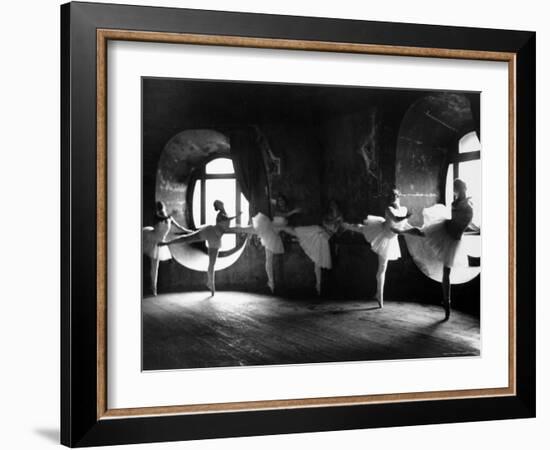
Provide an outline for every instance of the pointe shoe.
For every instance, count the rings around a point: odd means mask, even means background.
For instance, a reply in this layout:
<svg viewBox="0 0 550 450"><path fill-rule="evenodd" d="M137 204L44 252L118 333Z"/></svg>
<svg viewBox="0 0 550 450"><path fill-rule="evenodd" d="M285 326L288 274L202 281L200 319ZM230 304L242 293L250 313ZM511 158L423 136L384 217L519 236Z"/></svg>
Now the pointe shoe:
<svg viewBox="0 0 550 450"><path fill-rule="evenodd" d="M450 319L451 310L450 305L449 303L444 303L443 306L445 313L445 318L444 320L446 321Z"/></svg>
<svg viewBox="0 0 550 450"><path fill-rule="evenodd" d="M214 296L215 292L215 288L211 282L209 280L206 284L207 289L210 291L212 296Z"/></svg>
<svg viewBox="0 0 550 450"><path fill-rule="evenodd" d="M377 297L376 296L372 299L375 300L378 304L380 309L384 308L383 307L383 299L382 301Z"/></svg>
<svg viewBox="0 0 550 450"><path fill-rule="evenodd" d="M152 288L152 294L155 298L157 295L157 290L156 288Z"/></svg>
<svg viewBox="0 0 550 450"><path fill-rule="evenodd" d="M267 285L269 289L272 294L274 293L274 283L268 281Z"/></svg>

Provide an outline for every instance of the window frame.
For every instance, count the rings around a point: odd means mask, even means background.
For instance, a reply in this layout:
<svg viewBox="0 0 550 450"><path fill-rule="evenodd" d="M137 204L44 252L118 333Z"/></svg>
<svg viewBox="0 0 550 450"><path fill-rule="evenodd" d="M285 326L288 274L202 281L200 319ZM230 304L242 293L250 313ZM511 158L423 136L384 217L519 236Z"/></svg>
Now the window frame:
<svg viewBox="0 0 550 450"><path fill-rule="evenodd" d="M448 156L442 175L442 187L440 195L446 205L447 205L447 175L449 167L452 165L453 173L453 180L459 178L460 169L459 171L460 163L477 160L481 160L481 150L473 151L462 153L459 152L459 143L462 138L473 131L479 136L478 131L474 129L462 134L455 142L453 147L454 151Z"/></svg>
<svg viewBox="0 0 550 450"><path fill-rule="evenodd" d="M440 195L443 199L446 206L450 207L452 203L448 203L447 198L447 177L449 166L452 166L453 174L452 181L460 177L460 170L459 168L461 163L478 160L481 161L481 150L473 151L462 153L459 152L459 144L461 139L468 134L474 131L479 135L478 130L472 130L465 133L455 141L454 151L447 159L447 163L444 167L442 178L442 190ZM467 255L470 261L470 258L479 259L477 256ZM481 235L477 237L481 239Z"/></svg>
<svg viewBox="0 0 550 450"><path fill-rule="evenodd" d="M206 180L235 180L235 212L241 210L241 197L242 191L235 172L231 173L210 174L206 173L206 166L213 161L217 159L232 159L230 155L218 153L209 157L198 167L194 169L190 177L188 185L188 191L186 197L187 207L186 205L187 222L192 229L197 229L203 225L196 225L193 210L195 190L197 186L197 182L201 180L200 187L200 223L205 225L206 219ZM220 256L228 255L238 250L247 239L240 234L236 234L235 246L229 249L220 251ZM234 219L237 226L242 226L240 214Z"/></svg>

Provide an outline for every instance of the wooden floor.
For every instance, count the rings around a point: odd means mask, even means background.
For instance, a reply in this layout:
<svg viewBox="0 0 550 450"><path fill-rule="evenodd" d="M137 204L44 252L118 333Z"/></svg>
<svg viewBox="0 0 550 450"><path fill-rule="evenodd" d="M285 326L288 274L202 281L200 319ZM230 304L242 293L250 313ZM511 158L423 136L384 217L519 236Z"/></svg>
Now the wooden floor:
<svg viewBox="0 0 550 450"><path fill-rule="evenodd" d="M206 367L350 361L465 356L480 355L480 336L479 319L454 310L449 322L442 322L443 312L441 307L409 302L386 302L384 309L379 309L374 301L292 300L273 296L236 292L219 292L212 299L206 291L162 295L143 298L143 370L158 370Z"/></svg>

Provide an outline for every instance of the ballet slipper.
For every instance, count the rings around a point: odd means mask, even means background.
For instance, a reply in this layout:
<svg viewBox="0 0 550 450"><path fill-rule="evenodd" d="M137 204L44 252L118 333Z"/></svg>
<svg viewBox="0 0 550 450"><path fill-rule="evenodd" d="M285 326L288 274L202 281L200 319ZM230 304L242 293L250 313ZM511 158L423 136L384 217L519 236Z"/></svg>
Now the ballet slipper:
<svg viewBox="0 0 550 450"><path fill-rule="evenodd" d="M214 296L215 292L215 288L211 280L209 278L206 283L206 286L209 291L210 291L212 296Z"/></svg>
<svg viewBox="0 0 550 450"><path fill-rule="evenodd" d="M376 301L378 304L380 309L384 308L383 307L383 299L382 301L377 297L379 296L374 296L370 299Z"/></svg>
<svg viewBox="0 0 550 450"><path fill-rule="evenodd" d="M445 313L445 321L449 320L451 313L451 307L450 302L444 300L440 302L440 304L443 308Z"/></svg>
<svg viewBox="0 0 550 450"><path fill-rule="evenodd" d="M213 297L215 294L215 288L210 284L206 284L207 288L210 292L211 293L211 297Z"/></svg>
<svg viewBox="0 0 550 450"><path fill-rule="evenodd" d="M451 311L450 302L443 302L443 306L445 313L445 318L444 320L446 321L450 319Z"/></svg>

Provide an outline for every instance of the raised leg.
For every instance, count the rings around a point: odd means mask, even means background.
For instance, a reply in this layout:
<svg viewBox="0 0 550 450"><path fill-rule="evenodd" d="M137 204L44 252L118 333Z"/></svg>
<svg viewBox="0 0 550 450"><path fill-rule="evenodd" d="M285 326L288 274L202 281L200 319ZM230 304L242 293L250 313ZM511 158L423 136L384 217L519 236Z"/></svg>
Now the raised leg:
<svg viewBox="0 0 550 450"><path fill-rule="evenodd" d="M424 233L420 228L416 227L412 227L404 230L395 229L397 230L391 229L397 234L407 235L412 235L422 237L424 237Z"/></svg>
<svg viewBox="0 0 550 450"><path fill-rule="evenodd" d="M344 223L343 226L344 229L347 230L358 233L363 233L363 228L364 226L360 224L356 224Z"/></svg>
<svg viewBox="0 0 550 450"><path fill-rule="evenodd" d="M224 233L229 234L246 234L250 235L257 234L255 229L251 226L241 227L243 226L235 226L227 229Z"/></svg>
<svg viewBox="0 0 550 450"><path fill-rule="evenodd" d="M442 304L445 311L445 320L448 320L450 318L451 296L451 290L450 277L451 267L444 267L443 270L442 286L443 294L443 300Z"/></svg>
<svg viewBox="0 0 550 450"><path fill-rule="evenodd" d="M189 234L181 235L169 241L159 243L159 245L166 245L171 244L175 242L190 243L205 241L206 238L202 230L197 230Z"/></svg>
<svg viewBox="0 0 550 450"><path fill-rule="evenodd" d="M209 248L208 251L209 261L207 273L207 286L210 290L213 297L215 294L215 264L217 260L219 249L215 248Z"/></svg>
<svg viewBox="0 0 550 450"><path fill-rule="evenodd" d="M388 261L387 259L379 255L378 258L378 265L376 277L377 281L377 293L376 298L379 304L380 308L383 308L384 300L384 294L385 277Z"/></svg>
<svg viewBox="0 0 550 450"><path fill-rule="evenodd" d="M273 254L270 250L266 249L265 250L265 268L268 280L268 286L272 293L274 292L274 285L273 264Z"/></svg>
<svg viewBox="0 0 550 450"><path fill-rule="evenodd" d="M157 283L158 275L159 263L159 259L157 258L151 258L150 261L151 265L150 270L151 286L152 294L157 297Z"/></svg>
<svg viewBox="0 0 550 450"><path fill-rule="evenodd" d="M297 236L297 234L294 228L289 226L281 226L277 228L279 232L284 232L292 236L298 237Z"/></svg>

